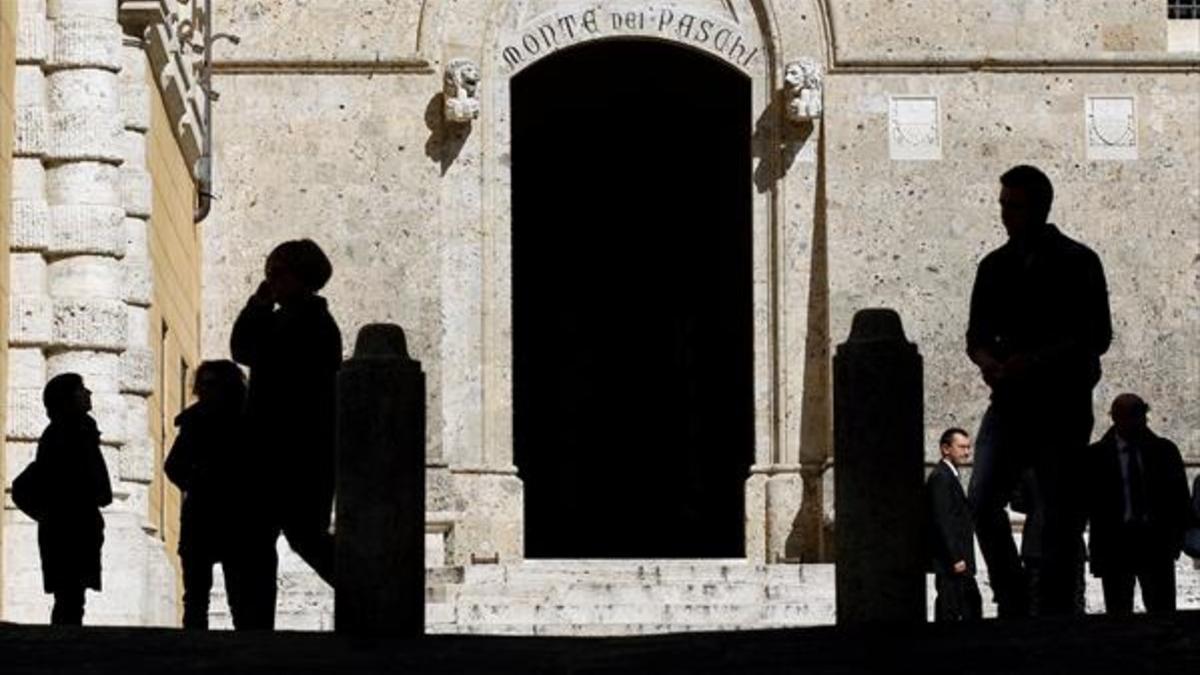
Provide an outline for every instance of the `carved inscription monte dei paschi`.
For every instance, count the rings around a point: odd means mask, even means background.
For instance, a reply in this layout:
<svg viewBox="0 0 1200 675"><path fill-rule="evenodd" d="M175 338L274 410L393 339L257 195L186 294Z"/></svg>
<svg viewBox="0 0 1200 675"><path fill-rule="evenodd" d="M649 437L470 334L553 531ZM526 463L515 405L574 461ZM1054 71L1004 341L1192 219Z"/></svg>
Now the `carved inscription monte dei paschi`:
<svg viewBox="0 0 1200 675"><path fill-rule="evenodd" d="M762 49L757 38L749 38L741 27L724 19L696 12L685 11L677 7L647 5L621 8L593 7L545 15L528 22L524 28L499 46L504 63L513 72L546 55L568 46L595 39L617 37L668 39L684 43L714 54L743 68L748 68L760 58Z"/></svg>

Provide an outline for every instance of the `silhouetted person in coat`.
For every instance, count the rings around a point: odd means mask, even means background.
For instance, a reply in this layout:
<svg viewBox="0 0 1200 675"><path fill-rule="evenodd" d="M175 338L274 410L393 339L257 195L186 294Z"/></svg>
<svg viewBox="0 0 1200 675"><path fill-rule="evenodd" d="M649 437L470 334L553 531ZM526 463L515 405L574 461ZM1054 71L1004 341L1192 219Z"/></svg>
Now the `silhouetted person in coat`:
<svg viewBox="0 0 1200 675"><path fill-rule="evenodd" d="M932 562L937 593L935 604L935 621L972 621L982 617L980 593L975 579L974 530L968 502L960 482L958 467L965 465L971 454L971 441L966 431L952 427L943 433L939 442L941 459L930 474L926 483L926 493Z"/></svg>
<svg viewBox="0 0 1200 675"><path fill-rule="evenodd" d="M182 492L179 551L183 579L184 629L207 629L209 602L215 563L222 562L230 609L235 627L243 627L243 594L238 581L243 581L244 571L237 565L247 546L266 546L272 531L253 520L261 515L249 497L264 486L252 484L256 472L244 463L253 460L243 450L247 445L243 412L247 385L241 370L234 362L226 361L204 361L196 370L193 391L198 400L175 418L179 431L164 467L166 475ZM260 527L256 535L248 528L253 525Z"/></svg>
<svg viewBox="0 0 1200 675"><path fill-rule="evenodd" d="M1001 175L1001 215L1009 240L980 261L971 299L966 351L993 392L976 440L976 455L969 493L978 537L1002 618L1028 615L1027 581L1005 509L1026 469L1032 468L1039 501L1041 524L1038 602L1042 614L1073 614L1083 517L1072 464L1089 442L1093 423L1092 390L1100 376L1100 357L1111 343L1112 331L1104 270L1098 257L1090 248L1063 235L1055 226L1046 222L1054 195L1050 180L1035 167L1018 166Z"/></svg>
<svg viewBox="0 0 1200 675"><path fill-rule="evenodd" d="M77 373L63 373L52 378L44 387L43 400L50 422L39 440L35 461L38 466L40 487L45 491L46 510L38 522L38 541L41 560L44 590L55 595L51 623L55 625L82 625L86 588L101 590L101 552L104 524L100 509L112 502L112 492L107 467L100 450L100 433L94 420L88 413L91 409L91 393Z"/></svg>
<svg viewBox="0 0 1200 675"><path fill-rule="evenodd" d="M1111 407L1112 426L1099 441L1089 447L1085 458L1088 516L1091 526L1089 548L1092 573L1102 580L1106 612L1112 614L1132 614L1135 579L1140 586L1146 611L1153 613L1173 611L1176 607L1175 562L1181 552L1184 533L1190 522L1191 506L1182 458L1175 444L1154 434L1147 426L1148 405L1137 395L1127 393L1117 396Z"/></svg>
<svg viewBox="0 0 1200 675"><path fill-rule="evenodd" d="M231 335L231 349L234 360L250 367L247 413L257 454L261 453L269 464L272 510L278 530L285 535L290 545L327 583L334 584L334 540L329 531L334 490L335 402L336 375L342 359L341 335L324 299L316 295L332 275L332 266L322 250L309 239L286 241L273 250L266 261L265 278L237 318Z"/></svg>

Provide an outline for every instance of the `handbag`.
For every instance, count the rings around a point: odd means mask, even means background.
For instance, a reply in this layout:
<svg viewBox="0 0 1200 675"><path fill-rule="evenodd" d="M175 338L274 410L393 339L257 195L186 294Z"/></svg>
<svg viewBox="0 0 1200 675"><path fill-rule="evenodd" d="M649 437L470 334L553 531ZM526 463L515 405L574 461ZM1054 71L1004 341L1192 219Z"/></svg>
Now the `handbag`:
<svg viewBox="0 0 1200 675"><path fill-rule="evenodd" d="M11 493L14 504L24 513L35 521L39 520L44 516L46 504L45 493L39 465L35 460L29 464L12 482Z"/></svg>

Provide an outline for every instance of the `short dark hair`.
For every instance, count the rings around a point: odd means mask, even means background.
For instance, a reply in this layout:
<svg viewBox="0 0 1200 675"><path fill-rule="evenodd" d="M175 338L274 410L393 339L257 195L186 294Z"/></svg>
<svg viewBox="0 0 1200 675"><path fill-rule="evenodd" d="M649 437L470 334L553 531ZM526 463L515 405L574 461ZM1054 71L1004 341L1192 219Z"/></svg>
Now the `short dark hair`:
<svg viewBox="0 0 1200 675"><path fill-rule="evenodd" d="M1024 190L1031 201L1031 206L1044 222L1050 211L1054 195L1053 187L1049 178L1039 169L1030 165L1018 165L1005 172L1000 178L1001 184L1006 187Z"/></svg>
<svg viewBox="0 0 1200 675"><path fill-rule="evenodd" d="M313 240L305 238L283 242L273 249L267 260L275 259L281 263L313 293L320 290L332 276L332 265L325 253Z"/></svg>
<svg viewBox="0 0 1200 675"><path fill-rule="evenodd" d="M237 364L229 360L209 360L201 362L195 373L193 385L193 393L198 394L198 387L202 378L212 377L221 397L242 405L245 398L247 388L245 376Z"/></svg>
<svg viewBox="0 0 1200 675"><path fill-rule="evenodd" d="M956 427L952 427L945 430L942 434L939 441L939 447L949 445L953 442L954 436L959 435L969 438L971 436L964 429Z"/></svg>
<svg viewBox="0 0 1200 675"><path fill-rule="evenodd" d="M43 392L43 402L48 416L51 420L61 417L65 414L70 414L75 408L74 398L78 389L83 386L83 379L78 373L66 372L55 376L46 383Z"/></svg>

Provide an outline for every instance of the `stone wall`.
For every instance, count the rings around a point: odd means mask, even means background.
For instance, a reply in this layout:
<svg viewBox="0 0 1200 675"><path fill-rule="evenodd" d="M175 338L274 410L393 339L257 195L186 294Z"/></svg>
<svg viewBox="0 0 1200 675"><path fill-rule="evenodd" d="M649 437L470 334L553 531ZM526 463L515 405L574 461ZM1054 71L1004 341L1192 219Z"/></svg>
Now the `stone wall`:
<svg viewBox="0 0 1200 675"><path fill-rule="evenodd" d="M1105 360L1106 378L1097 396L1098 408L1118 389L1138 389L1155 404L1156 426L1197 456L1200 424L1192 399L1200 380L1197 338L1196 132L1185 124L1197 114L1195 59L1167 52L1165 9L1154 3L990 2L928 2L687 0L673 10L721 17L764 35L769 67L753 74L756 101L779 103L783 64L807 56L827 67L824 124L807 131L780 125L779 111L756 108L756 242L756 467L747 489L747 547L756 560L785 556L801 491L797 472L806 467L805 498L813 507L804 537L818 539L822 514L828 516L829 407L829 345L845 338L848 318L861 306L894 305L926 357L929 459L937 432L952 422L974 428L987 396L962 348L968 293L977 258L1002 241L995 208L996 175L1012 164L1028 160L1045 166L1060 187L1055 219L1106 257L1119 337ZM512 531L503 550L519 549L519 483L512 483L507 308L507 79L502 47L526 29L571 13L648 10L639 2L437 0L363 4L352 12L329 0L288 7L247 0L219 4L217 28L241 34L242 45L223 49L218 62L217 204L205 238L203 354L225 356L230 324L259 277L265 254L282 239L310 235L329 250L337 268L326 295L346 337L371 320L404 324L430 379L431 509L459 514L449 553L459 563L495 548L493 534ZM1135 108L1136 159L1100 159L1088 144L1088 96L1112 97ZM457 127L442 121L439 74L454 57L480 65L480 118ZM894 149L890 142L892 98L937 109L937 144Z"/></svg>
<svg viewBox="0 0 1200 675"><path fill-rule="evenodd" d="M156 284L164 295L185 284L189 269L193 280L185 292L198 296L198 244L192 235L190 264L169 247L156 253L159 267L179 273L179 278L152 279L149 221L153 210L166 212L192 230L193 187L190 166L181 167L180 153L196 157L196 122L186 97L194 88L179 76L181 65L150 62L147 24L164 25L160 3L99 0L21 0L19 5L12 196L10 327L8 339L6 473L12 477L30 461L46 422L39 395L45 380L63 371L80 372L94 392L94 414L102 431L101 443L113 481L115 502L105 510L104 591L88 600L87 623L160 625L175 623L175 582L164 544L149 520L149 486L159 463L150 434L148 399L155 382L167 381L152 352L150 313ZM42 594L35 525L5 502L3 544L5 601L3 615L6 620L43 622L48 618L49 598ZM147 155L152 95L161 92L175 106L161 126L159 155L174 153L169 163ZM188 353L194 361L197 349L198 303L193 299L177 322L190 331ZM174 187L155 205L152 171Z"/></svg>
<svg viewBox="0 0 1200 675"><path fill-rule="evenodd" d="M999 173L1018 163L1042 166L1055 183L1057 197L1051 217L1068 234L1094 247L1106 265L1116 340L1103 360L1104 377L1096 392L1097 433L1107 427L1107 405L1119 391L1139 391L1152 403L1152 426L1177 441L1193 461L1200 459L1200 414L1195 397L1200 383L1198 257L1200 250L1200 157L1198 73L1091 73L1034 71L1006 73L836 75L829 80L828 136L832 307L835 339L844 339L854 310L871 305L896 306L926 359L926 420L931 454L940 429L956 424L974 430L986 404L987 391L965 354L965 331L971 285L978 259L1005 240L998 209ZM1137 101L1137 160L1088 159L1085 107L1087 95L1129 94ZM928 161L892 160L889 145L889 99L910 94L938 98L941 159Z"/></svg>
<svg viewBox="0 0 1200 675"><path fill-rule="evenodd" d="M7 345L8 335L10 283L8 245L11 215L13 126L10 122L0 126L0 345ZM0 3L0 119L12 120L15 112L15 97L16 39L18 27L17 2ZM6 427L7 361L7 350L0 348L0 396L0 430ZM4 435L0 433L0 486L7 485ZM0 546L4 536L4 519L0 511ZM4 559L0 554L0 581L4 578ZM3 608L4 597L3 584L0 582L0 608Z"/></svg>

